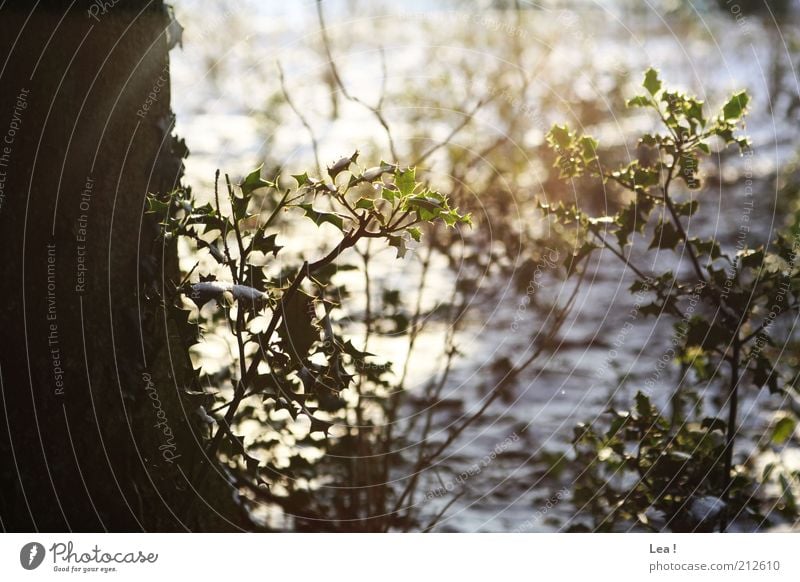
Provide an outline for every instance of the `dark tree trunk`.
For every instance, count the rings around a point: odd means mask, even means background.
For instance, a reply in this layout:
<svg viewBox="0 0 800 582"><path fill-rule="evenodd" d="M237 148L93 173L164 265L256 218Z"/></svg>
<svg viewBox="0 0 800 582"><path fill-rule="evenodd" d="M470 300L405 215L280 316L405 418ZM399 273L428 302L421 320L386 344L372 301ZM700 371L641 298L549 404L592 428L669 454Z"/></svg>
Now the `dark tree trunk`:
<svg viewBox="0 0 800 582"><path fill-rule="evenodd" d="M173 136L169 94L168 13L161 1L127 1L102 9L102 2L78 2L68 11L64 2L43 2L31 13L31 2L4 2L0 15L0 183L0 284L2 288L0 373L2 393L0 400L0 518L6 531L113 531L207 529L231 529L237 510L215 502L217 513L190 520L179 514L192 490L184 475L195 475L202 451L194 431L191 405L183 394L193 378L172 319L158 302L168 296L176 267L176 248L157 240L157 217L143 214L146 193L171 191L180 180L185 147Z"/></svg>

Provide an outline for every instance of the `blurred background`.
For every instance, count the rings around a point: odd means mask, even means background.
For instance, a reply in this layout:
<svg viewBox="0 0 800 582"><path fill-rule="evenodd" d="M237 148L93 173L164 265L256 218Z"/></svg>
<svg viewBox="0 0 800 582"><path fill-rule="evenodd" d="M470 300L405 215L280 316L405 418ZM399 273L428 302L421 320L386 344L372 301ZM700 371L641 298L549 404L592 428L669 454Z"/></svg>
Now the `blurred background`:
<svg viewBox="0 0 800 582"><path fill-rule="evenodd" d="M588 263L580 286L559 274L565 253L548 245L550 227L536 212L535 200L574 202L592 213L611 212L622 202L614 192L588 180L560 181L544 137L553 123L564 123L599 138L603 155L623 163L642 157L635 137L655 126L652 117L624 105L637 92L645 69L656 66L668 86L695 94L716 110L730 93L746 88L752 99L746 128L753 141L751 157L732 151L714 153L704 167L704 209L690 220L689 230L734 245L747 180L752 180L755 206L748 245L768 243L797 203L800 92L795 64L800 52L800 4L795 1L493 1L473 2L449 0L396 2L344 0L282 2L246 0L174 0L175 16L183 28L180 50L171 52L172 101L178 132L189 148L185 178L198 197L209 196L217 167L239 177L263 163L265 175L322 174L326 166L358 149L364 168L386 161L418 166L418 174L475 216L472 230L431 232L402 259L390 248L355 248L349 262L369 264L369 276L342 268L334 280L343 306L336 315L356 345L393 363L390 389L404 393L400 411L390 418L376 412L375 426L395 426L387 482L400 491L419 472L421 451L455 436L446 453L423 471L408 502L418 529L431 522L437 531L557 531L591 527L572 492L582 477L570 452L574 425L598 418L609 406L626 404L648 379L654 403L667 407L681 370L657 366L669 343L672 321L641 317L625 326L635 299L628 291L630 276L614 258L600 253ZM272 494L288 498L310 490L316 497L347 495L322 479L304 477L294 457L311 464L324 461L297 438L278 437L263 451L286 483L272 485ZM749 435L766 433L782 403L775 395L749 389L739 412ZM223 330L210 328L191 354L209 378L230 364L232 350ZM760 468L777 460L797 468L800 462L796 445L772 446L750 436L739 461ZM283 530L320 527L297 521L285 503L252 503L251 514L262 525ZM324 246L327 231L311 236L287 218L278 240L312 254ZM284 418L253 415L247 445L260 443ZM792 521L778 518L765 522L742 521L739 530L782 528ZM183 245L180 265L187 273L197 259L197 250ZM354 422L344 412L332 433L343 439ZM695 404L712 411L721 404L702 393ZM499 385L502 393L482 409Z"/></svg>

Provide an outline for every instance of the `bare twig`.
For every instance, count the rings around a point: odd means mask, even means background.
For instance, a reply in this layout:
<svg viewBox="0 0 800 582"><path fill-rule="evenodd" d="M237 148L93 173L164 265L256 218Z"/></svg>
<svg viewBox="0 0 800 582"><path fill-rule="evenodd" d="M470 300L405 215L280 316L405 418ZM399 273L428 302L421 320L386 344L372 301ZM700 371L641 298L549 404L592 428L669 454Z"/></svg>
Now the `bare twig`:
<svg viewBox="0 0 800 582"><path fill-rule="evenodd" d="M321 37L331 73L336 84L339 88L346 99L363 107L370 111L383 128L387 136L390 153L395 161L399 159L391 129L387 120L381 111L381 107L385 98L386 75L385 61L381 50L381 55L384 77L382 84L382 91L377 106L372 106L348 91L342 79L332 53L330 40L328 35L322 7L322 0L317 0L317 11L320 28Z"/></svg>
<svg viewBox="0 0 800 582"><path fill-rule="evenodd" d="M471 110L465 114L461 122L454 127L444 140L432 146L418 157L411 165L416 166L421 164L437 151L450 143L455 136L471 122L475 115L481 108L494 99L494 96L481 98Z"/></svg>
<svg viewBox="0 0 800 582"><path fill-rule="evenodd" d="M322 177L322 167L320 161L319 146L316 134L305 116L294 102L286 86L284 74L282 67L278 60L277 65L281 90L287 103L298 118L308 133L311 141L317 173L318 177Z"/></svg>

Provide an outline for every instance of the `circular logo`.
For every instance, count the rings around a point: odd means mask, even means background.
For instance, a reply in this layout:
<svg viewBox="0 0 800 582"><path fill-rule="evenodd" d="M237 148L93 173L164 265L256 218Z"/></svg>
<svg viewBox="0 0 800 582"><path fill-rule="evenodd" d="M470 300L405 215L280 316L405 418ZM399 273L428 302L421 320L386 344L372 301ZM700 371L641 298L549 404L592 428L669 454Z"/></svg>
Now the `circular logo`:
<svg viewBox="0 0 800 582"><path fill-rule="evenodd" d="M32 570L41 565L45 557L45 549L42 544L35 542L30 542L23 546L20 552L20 562L23 568L27 570Z"/></svg>

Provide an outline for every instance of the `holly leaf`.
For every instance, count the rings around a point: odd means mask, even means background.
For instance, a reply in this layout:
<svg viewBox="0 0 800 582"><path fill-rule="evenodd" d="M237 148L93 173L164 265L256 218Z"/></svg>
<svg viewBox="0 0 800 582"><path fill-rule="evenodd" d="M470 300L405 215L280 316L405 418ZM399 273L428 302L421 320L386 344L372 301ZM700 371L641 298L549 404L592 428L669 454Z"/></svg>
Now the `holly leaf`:
<svg viewBox="0 0 800 582"><path fill-rule="evenodd" d="M567 125L556 125L558 124L552 126L547 135L547 140L553 145L559 147L557 148L565 149L569 147L572 141L572 137Z"/></svg>
<svg viewBox="0 0 800 582"><path fill-rule="evenodd" d="M764 251L762 247L758 249L745 249L737 252L737 258L740 262L742 266L755 269L760 267L764 260Z"/></svg>
<svg viewBox="0 0 800 582"><path fill-rule="evenodd" d="M401 195L406 196L412 195L417 186L415 168L409 168L405 170L395 173L395 183L401 194Z"/></svg>
<svg viewBox="0 0 800 582"><path fill-rule="evenodd" d="M163 201L158 198L155 194L148 194L146 199L147 203L147 213L156 213L160 215L166 215L170 207L171 202L172 198L170 197L167 201Z"/></svg>
<svg viewBox="0 0 800 582"><path fill-rule="evenodd" d="M351 164L355 163L358 157L359 153L357 150L354 154L348 157L344 157L340 159L332 165L327 168L327 172L331 178L335 180L336 176L342 172L350 168Z"/></svg>
<svg viewBox="0 0 800 582"><path fill-rule="evenodd" d="M645 73L644 80L642 85L651 95L655 95L661 89L662 85L660 78L659 78L657 70L651 67Z"/></svg>
<svg viewBox="0 0 800 582"><path fill-rule="evenodd" d="M723 434L725 434L727 429L727 425L725 421L715 417L705 417L702 422L701 427L712 433L715 430L719 430Z"/></svg>
<svg viewBox="0 0 800 582"><path fill-rule="evenodd" d="M310 202L298 205L305 211L305 215L315 222L318 226L326 222L331 224L340 230L344 231L344 216L335 213L323 212L315 210Z"/></svg>
<svg viewBox="0 0 800 582"><path fill-rule="evenodd" d="M778 445L783 444L793 436L797 423L794 418L787 416L780 419L776 424L773 430L771 439L773 443Z"/></svg>
<svg viewBox="0 0 800 582"><path fill-rule="evenodd" d="M647 107L651 106L651 101L648 97L643 95L639 95L632 98L627 101L626 104L627 107Z"/></svg>
<svg viewBox="0 0 800 582"><path fill-rule="evenodd" d="M240 188L246 200L254 190L271 186L271 182L261 179L261 172L263 168L263 164L262 164L246 176L244 180L239 185Z"/></svg>
<svg viewBox="0 0 800 582"><path fill-rule="evenodd" d="M320 339L321 331L314 322L315 315L313 297L297 289L288 301L281 301L279 309L281 310L282 320L278 329L282 340L283 350L295 360L301 360L305 358L314 342Z"/></svg>
<svg viewBox="0 0 800 582"><path fill-rule="evenodd" d="M650 400L648 396L639 390L635 396L635 406L636 412L639 418L642 419L650 418L652 416L653 408Z"/></svg>
<svg viewBox="0 0 800 582"><path fill-rule="evenodd" d="M583 135L579 141L582 155L585 162L589 162L597 158L597 149L600 143L594 137Z"/></svg>
<svg viewBox="0 0 800 582"><path fill-rule="evenodd" d="M298 188L302 187L310 182L310 179L306 171L302 174L292 175L292 176L297 182L297 186Z"/></svg>
<svg viewBox="0 0 800 582"><path fill-rule="evenodd" d="M318 418L313 415L309 416L311 423L310 429L309 433L322 432L326 436L328 436L328 432L333 425L332 423Z"/></svg>
<svg viewBox="0 0 800 582"><path fill-rule="evenodd" d="M741 91L734 94L723 107L722 113L723 119L730 121L737 120L742 117L749 102L749 97L746 91Z"/></svg>
<svg viewBox="0 0 800 582"><path fill-rule="evenodd" d="M674 249L678 242L680 242L680 235L671 222L667 221L668 222L659 222L655 229L653 238L649 247L649 249L657 248L662 249Z"/></svg>
<svg viewBox="0 0 800 582"><path fill-rule="evenodd" d="M693 238L688 241L696 250L698 255L707 254L713 261L721 256L721 248L718 242L712 239L704 240L697 238Z"/></svg>
<svg viewBox="0 0 800 582"><path fill-rule="evenodd" d="M241 197L234 195L231 200L232 207L233 211L234 219L238 221L243 219L247 217L247 210L250 200L247 194Z"/></svg>
<svg viewBox="0 0 800 582"><path fill-rule="evenodd" d="M397 258L404 258L408 249L406 245L406 241L402 236L398 235L389 235L388 240L389 246L396 248L397 252Z"/></svg>
<svg viewBox="0 0 800 582"><path fill-rule="evenodd" d="M265 237L263 232L259 232L254 237L250 245L251 249L261 252L265 255L272 253L275 258L278 253L283 247L277 244L276 241L277 234L271 234Z"/></svg>

